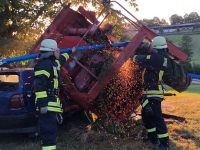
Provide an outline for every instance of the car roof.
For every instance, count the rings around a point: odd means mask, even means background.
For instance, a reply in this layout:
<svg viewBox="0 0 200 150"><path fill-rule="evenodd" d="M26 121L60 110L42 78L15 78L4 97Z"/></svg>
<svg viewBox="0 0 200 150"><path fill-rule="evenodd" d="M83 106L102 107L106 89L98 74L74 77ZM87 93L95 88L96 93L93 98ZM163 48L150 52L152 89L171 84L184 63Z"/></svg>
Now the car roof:
<svg viewBox="0 0 200 150"><path fill-rule="evenodd" d="M35 68L16 68L10 69L3 67L4 68L0 67L0 73L5 72L20 72L28 70L32 70Z"/></svg>

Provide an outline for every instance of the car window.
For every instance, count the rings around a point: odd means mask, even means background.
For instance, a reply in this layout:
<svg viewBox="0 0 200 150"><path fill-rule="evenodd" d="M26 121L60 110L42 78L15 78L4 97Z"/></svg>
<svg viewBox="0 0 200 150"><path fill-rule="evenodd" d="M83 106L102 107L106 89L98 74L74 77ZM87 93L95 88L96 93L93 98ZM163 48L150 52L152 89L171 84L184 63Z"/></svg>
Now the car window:
<svg viewBox="0 0 200 150"><path fill-rule="evenodd" d="M19 76L18 75L14 75L10 74L11 75L7 74L5 75L0 75L0 82L7 82L18 83L19 81Z"/></svg>
<svg viewBox="0 0 200 150"><path fill-rule="evenodd" d="M11 74L5 73L7 74L0 74L0 91L13 91L17 89L19 81L19 77L18 74Z"/></svg>

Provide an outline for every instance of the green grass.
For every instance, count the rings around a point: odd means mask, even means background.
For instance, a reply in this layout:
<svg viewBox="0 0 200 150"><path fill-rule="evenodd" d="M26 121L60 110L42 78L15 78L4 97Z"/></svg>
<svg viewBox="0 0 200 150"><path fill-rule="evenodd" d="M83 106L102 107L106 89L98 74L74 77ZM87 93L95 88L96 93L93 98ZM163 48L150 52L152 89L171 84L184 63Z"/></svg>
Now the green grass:
<svg viewBox="0 0 200 150"><path fill-rule="evenodd" d="M186 91L185 92L191 93L195 93L200 94L200 85L190 85Z"/></svg>
<svg viewBox="0 0 200 150"><path fill-rule="evenodd" d="M111 134L106 133L103 129L100 131L95 131L89 130L88 125L90 125L86 118L83 114L77 114L67 118L63 124L59 126L57 138L57 150L152 150L153 146L148 142L144 143L140 138L144 127L141 126L141 123L137 128L137 132L135 133L135 137L130 138L122 139ZM184 122L173 122L167 124L169 132L170 140L171 150L200 150L200 125L200 113L199 109L200 103L200 85L190 85L187 91L180 93L177 92L168 88L169 92L176 93L176 96L169 96L164 99L163 104L170 106L162 109L164 113L178 116L183 117L186 119ZM0 150L37 150L41 148L41 143L38 138L34 139L30 139L26 134L0 134Z"/></svg>
<svg viewBox="0 0 200 150"><path fill-rule="evenodd" d="M86 120L85 116L78 114L67 118L63 124L59 126L57 138L57 150L152 150L153 146L148 142L145 143L140 139L142 130L145 129L141 125L141 123L138 127L138 132L136 132L136 136L133 138L121 139L113 135L108 134L102 129L101 133L96 131L88 130L87 126L90 125ZM200 125L200 113L199 109L200 103L200 85L190 85L188 89L185 92L179 93L167 87L168 92L176 93L177 96L170 96L165 99L163 103L170 106L169 108L164 108L163 111L165 113L179 116L183 117L187 120L183 122L175 122L167 124L169 130L171 150L200 150ZM34 139L30 139L26 134L0 134L0 150L37 150L41 148L41 142L38 138ZM194 50L193 60L199 63L198 58L200 55L200 35L191 35L193 40L193 44ZM180 43L182 35L166 35L167 38L175 43Z"/></svg>
<svg viewBox="0 0 200 150"><path fill-rule="evenodd" d="M191 84L186 91L183 92L186 93L184 92L190 93L193 93L200 94L200 85ZM166 91L166 93L170 92L174 93L175 92L177 92L171 88L172 87L166 86L165 85Z"/></svg>
<svg viewBox="0 0 200 150"><path fill-rule="evenodd" d="M192 62L197 63L195 64L200 64L200 58L199 60L200 52L200 34L192 34L190 35L192 38L192 49L193 53L192 58ZM176 45L180 45L181 41L181 39L183 35L181 35L178 33L176 34L175 32L174 34L166 35L168 34L163 34L164 37L171 41ZM190 30L185 30L187 31L182 30L181 33L195 33Z"/></svg>
<svg viewBox="0 0 200 150"><path fill-rule="evenodd" d="M101 133L87 129L87 125L91 125L85 120L85 116L79 114L74 116L68 117L63 124L59 126L57 138L57 150L152 150L153 146L148 142L144 143L140 138L144 127L138 125L138 132L136 132L136 136L132 138L121 139L113 135L108 134L103 129ZM171 150L200 150L200 125L200 113L199 109L200 103L200 85L190 85L185 92L179 93L173 90L169 87L166 87L169 92L176 93L176 96L169 96L164 100L163 104L171 106L167 108L163 108L164 113L178 116L183 117L187 120L183 122L175 122L167 124L168 130L169 130ZM27 134L0 134L0 150L39 150L41 147L41 142L38 138L34 139L29 139ZM179 41L181 37L175 36L170 35L170 38L176 41ZM198 35L194 35L193 40L198 40ZM77 129L76 132L72 132L73 129ZM200 46L196 45L199 48ZM198 54L198 51L195 53Z"/></svg>
<svg viewBox="0 0 200 150"><path fill-rule="evenodd" d="M164 35L164 36L167 40L171 41L175 44L177 44L181 43L181 39L182 35Z"/></svg>

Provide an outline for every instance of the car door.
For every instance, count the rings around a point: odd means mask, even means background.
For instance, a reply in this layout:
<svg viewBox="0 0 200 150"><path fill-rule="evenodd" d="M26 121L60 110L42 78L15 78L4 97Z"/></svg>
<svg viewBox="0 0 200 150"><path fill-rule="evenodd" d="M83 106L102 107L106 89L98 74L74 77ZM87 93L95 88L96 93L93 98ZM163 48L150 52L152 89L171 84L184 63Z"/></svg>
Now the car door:
<svg viewBox="0 0 200 150"><path fill-rule="evenodd" d="M27 108L27 111L31 112L35 112L35 97L33 84L34 78L34 73L33 69L29 70L24 71L22 77L23 75L23 89L24 97L27 103L26 110Z"/></svg>
<svg viewBox="0 0 200 150"><path fill-rule="evenodd" d="M10 100L13 98L14 100L14 95L19 92L21 91L18 91L19 83L19 78L20 78L18 73L14 72L5 71L1 71L0 74L0 114L4 114L9 113L10 104Z"/></svg>

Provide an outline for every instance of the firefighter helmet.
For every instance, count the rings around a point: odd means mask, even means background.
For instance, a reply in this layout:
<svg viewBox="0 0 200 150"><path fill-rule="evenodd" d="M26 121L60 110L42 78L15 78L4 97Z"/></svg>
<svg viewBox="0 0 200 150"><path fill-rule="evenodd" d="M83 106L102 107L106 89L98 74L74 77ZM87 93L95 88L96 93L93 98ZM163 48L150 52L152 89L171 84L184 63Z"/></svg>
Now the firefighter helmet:
<svg viewBox="0 0 200 150"><path fill-rule="evenodd" d="M58 51L59 49L57 46L57 42L55 40L49 39L45 39L41 42L40 51Z"/></svg>
<svg viewBox="0 0 200 150"><path fill-rule="evenodd" d="M165 38L161 36L157 36L153 38L152 43L152 47L156 49L160 49L167 48L167 43Z"/></svg>

